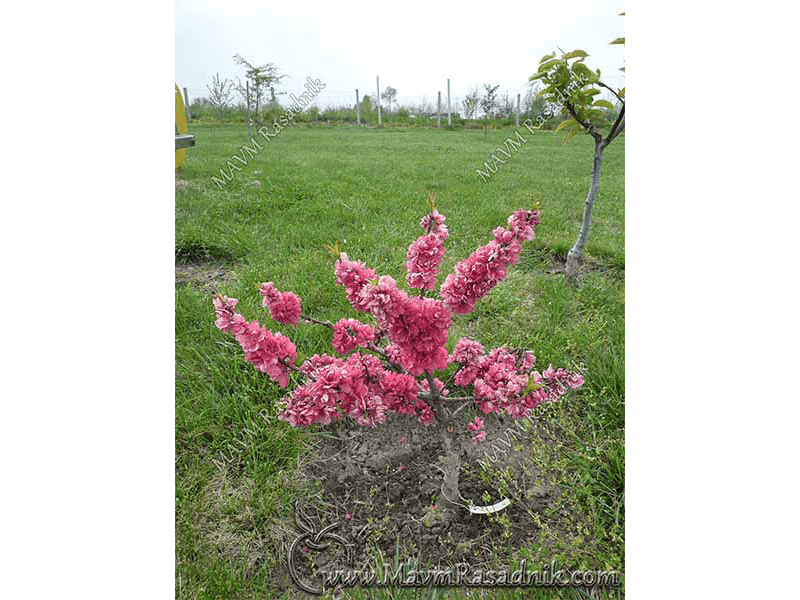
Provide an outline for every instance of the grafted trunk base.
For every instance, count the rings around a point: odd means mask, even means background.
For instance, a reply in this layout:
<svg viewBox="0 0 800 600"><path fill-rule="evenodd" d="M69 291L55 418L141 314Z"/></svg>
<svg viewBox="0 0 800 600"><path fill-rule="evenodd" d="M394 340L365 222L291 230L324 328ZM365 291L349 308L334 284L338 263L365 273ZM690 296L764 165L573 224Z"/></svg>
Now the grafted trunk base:
<svg viewBox="0 0 800 600"><path fill-rule="evenodd" d="M582 257L576 255L571 252L567 255L567 258L565 270L566 278L570 280L576 280L580 267L582 263Z"/></svg>

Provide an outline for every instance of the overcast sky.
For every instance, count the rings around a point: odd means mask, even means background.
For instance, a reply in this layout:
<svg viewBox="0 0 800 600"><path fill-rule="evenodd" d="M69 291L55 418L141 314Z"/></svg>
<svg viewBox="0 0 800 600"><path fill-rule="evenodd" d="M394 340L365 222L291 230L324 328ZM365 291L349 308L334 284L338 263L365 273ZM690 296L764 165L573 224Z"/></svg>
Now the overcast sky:
<svg viewBox="0 0 800 600"><path fill-rule="evenodd" d="M536 1L446 5L440 2L381 2L303 1L272 3L241 0L211 0L207 2L175 0L175 75L178 86L188 88L190 99L208 94L206 87L215 73L230 79L243 76L243 70L231 60L237 52L254 64L273 63L288 75L280 89L300 95L306 77L321 80L326 86L316 103L321 106L355 103L355 90L375 96L376 75L380 76L381 90L390 85L398 90L398 102L418 104L424 96L433 103L439 90L446 99L446 80L450 78L452 99L461 98L471 87L485 83L500 84L500 92L524 93L528 78L536 70L540 57L560 47L565 50L580 48L588 52L587 66L601 69L604 81L615 88L624 85L623 73L618 70L624 65L624 46L608 46L609 41L624 35L625 17L616 16L625 9L623 0L599 1L574 0L568 4Z"/></svg>

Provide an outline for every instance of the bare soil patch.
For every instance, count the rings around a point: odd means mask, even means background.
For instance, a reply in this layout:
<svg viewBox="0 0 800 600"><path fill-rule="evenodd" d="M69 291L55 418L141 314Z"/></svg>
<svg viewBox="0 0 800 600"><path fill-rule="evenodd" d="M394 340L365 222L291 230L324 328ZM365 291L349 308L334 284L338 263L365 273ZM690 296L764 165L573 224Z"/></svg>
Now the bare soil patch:
<svg viewBox="0 0 800 600"><path fill-rule="evenodd" d="M573 513L559 484L564 474L547 462L561 442L561 433L556 425L534 421L524 430L509 419L485 418L486 443L473 445L464 426L466 456L460 475L461 506L452 518L443 518L442 475L436 464L444 460L445 450L435 424L427 428L410 418L394 414L388 422L375 428L360 428L345 421L319 430L308 456L314 457L300 466L297 476L309 491L297 507L297 515L288 515L272 531L284 535L284 556L305 525L317 532L332 524L338 524L334 532L346 540L353 551L349 558L337 542L320 552L306 546L293 554L295 568L305 581L318 582L318 571L346 568L376 570L377 564L391 565L410 561L418 568L446 566L465 561L474 569L513 565L518 550L538 544L543 556L551 556L553 547L573 544L577 529ZM495 514L472 514L467 505L488 506L506 498L512 503ZM278 592L292 586L284 560L272 577Z"/></svg>
<svg viewBox="0 0 800 600"><path fill-rule="evenodd" d="M181 284L186 284L191 285L201 290L205 293L214 294L220 292L220 286L236 279L236 276L231 266L223 265L214 262L196 261L197 262L180 263L176 263L175 268L175 279L176 285Z"/></svg>

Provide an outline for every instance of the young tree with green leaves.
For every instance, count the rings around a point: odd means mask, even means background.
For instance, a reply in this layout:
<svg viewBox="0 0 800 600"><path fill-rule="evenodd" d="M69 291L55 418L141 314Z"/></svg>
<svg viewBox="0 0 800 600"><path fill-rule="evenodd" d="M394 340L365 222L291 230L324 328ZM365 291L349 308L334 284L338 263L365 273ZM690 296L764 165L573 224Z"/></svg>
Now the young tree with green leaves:
<svg viewBox="0 0 800 600"><path fill-rule="evenodd" d="M556 131L563 129L566 131L565 143L578 133L589 134L594 140L594 158L590 185L585 202L582 224L578 239L567 255L566 274L568 278L575 278L588 237L593 207L598 192L604 150L625 128L625 89L615 90L602 82L600 70L592 71L584 63L587 53L581 49L570 52L562 53L559 59L555 53L546 55L541 59L538 72L530 77L530 81L541 80L544 87L539 93L547 102L560 104L563 113L570 118L560 124ZM611 124L606 118L606 110L616 108L607 100L594 98L601 93L601 88L611 91L621 105L617 118ZM624 39L620 38L611 43L624 43Z"/></svg>
<svg viewBox="0 0 800 600"><path fill-rule="evenodd" d="M260 110L266 98L266 93L270 91L270 100L274 107L277 101L275 88L286 75L280 73L279 69L271 62L260 66L255 66L236 53L233 58L235 63L246 68L246 80L249 84L249 95L248 88L240 79L235 88L252 109L254 118L258 120Z"/></svg>
<svg viewBox="0 0 800 600"><path fill-rule="evenodd" d="M462 102L463 108L464 106L465 119L470 119L477 116L476 113L480 98L480 92L476 89L472 89L465 97Z"/></svg>
<svg viewBox="0 0 800 600"><path fill-rule="evenodd" d="M387 103L388 108L387 112L391 112L393 104L395 101L397 94L397 90L389 85L381 94L381 98Z"/></svg>
<svg viewBox="0 0 800 600"><path fill-rule="evenodd" d="M484 84L484 88L485 92L480 101L481 108L484 110L485 116L485 138L488 131L488 122L492 112L496 104L496 95L499 85L491 86L491 84Z"/></svg>

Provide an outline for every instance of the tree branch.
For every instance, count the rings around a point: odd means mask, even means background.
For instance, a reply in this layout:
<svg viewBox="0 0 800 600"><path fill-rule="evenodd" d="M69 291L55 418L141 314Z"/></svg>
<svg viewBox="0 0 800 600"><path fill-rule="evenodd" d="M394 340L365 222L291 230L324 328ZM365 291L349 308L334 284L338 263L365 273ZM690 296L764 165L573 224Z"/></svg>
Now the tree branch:
<svg viewBox="0 0 800 600"><path fill-rule="evenodd" d="M282 364L289 369L296 372L300 373L303 377L307 377L307 376L302 370L287 362L286 359L278 359L281 364Z"/></svg>
<svg viewBox="0 0 800 600"><path fill-rule="evenodd" d="M593 138L598 139L602 139L602 137L595 129L589 121L582 121L578 116L573 106L569 101L565 99L564 101L564 105L568 110L568 111L575 121L579 123Z"/></svg>
<svg viewBox="0 0 800 600"><path fill-rule="evenodd" d="M600 81L597 81L597 84L607 89L612 92L623 105L624 107L625 102L623 98L621 98L615 90L609 86Z"/></svg>
<svg viewBox="0 0 800 600"><path fill-rule="evenodd" d="M624 123L625 105L623 100L623 105L618 116L609 133L605 140L605 145L610 144L624 128Z"/></svg>
<svg viewBox="0 0 800 600"><path fill-rule="evenodd" d="M305 315L301 314L300 318L306 321L324 326L333 329L335 325L329 321L321 321Z"/></svg>

